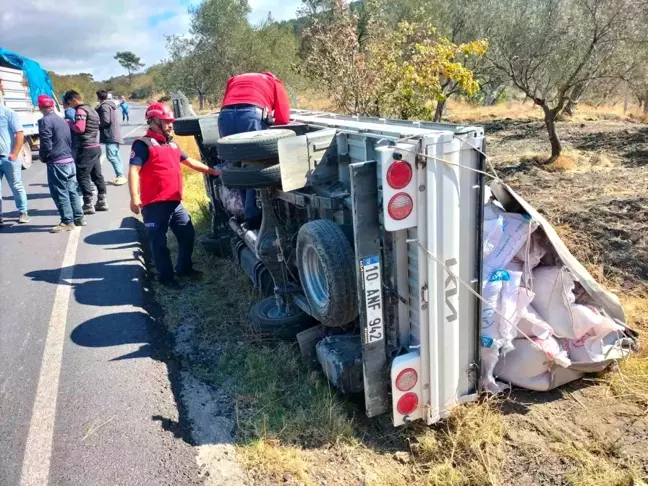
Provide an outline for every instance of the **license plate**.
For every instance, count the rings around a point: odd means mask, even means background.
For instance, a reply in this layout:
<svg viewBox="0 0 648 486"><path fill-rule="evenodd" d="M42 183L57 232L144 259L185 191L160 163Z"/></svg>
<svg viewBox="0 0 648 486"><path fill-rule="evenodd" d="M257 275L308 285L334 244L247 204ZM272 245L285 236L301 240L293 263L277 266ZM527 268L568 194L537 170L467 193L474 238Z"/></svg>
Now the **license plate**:
<svg viewBox="0 0 648 486"><path fill-rule="evenodd" d="M367 324L366 329L366 342L371 343L378 342L384 339L384 331L381 274L379 256L373 256L361 260L361 264L364 287Z"/></svg>

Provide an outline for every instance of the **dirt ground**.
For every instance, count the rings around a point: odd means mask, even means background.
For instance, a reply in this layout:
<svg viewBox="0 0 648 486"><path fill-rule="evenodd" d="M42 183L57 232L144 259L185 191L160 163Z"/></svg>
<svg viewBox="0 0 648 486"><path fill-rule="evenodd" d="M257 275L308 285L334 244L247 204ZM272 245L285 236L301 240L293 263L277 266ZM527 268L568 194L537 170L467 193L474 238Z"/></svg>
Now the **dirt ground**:
<svg viewBox="0 0 648 486"><path fill-rule="evenodd" d="M435 426L393 431L387 420L366 420L361 405L337 396L314 372L301 368L294 345L236 341L229 367L219 350L232 346L231 328L225 331L214 312L235 327L243 325L246 318L236 288L222 288L234 268L201 255L199 264L210 267L209 291L196 290L183 301L190 303L200 340L189 353L197 377L231 397L232 409L222 411L237 423L233 433L239 459L247 473L247 485L393 486L398 485L531 485L618 486L644 485L648 474L648 362L645 350L614 372L588 377L546 394L517 390L505 397L462 408L454 418ZM619 295L626 308L629 323L640 332L648 330L648 125L624 121L588 119L558 123L568 164L558 167L544 165L548 145L541 120L531 119L486 119L487 149L497 173L554 224L572 252L582 261L595 278ZM208 317L202 316L197 307L215 306L219 298L225 302ZM327 419L328 430L319 430L315 423ZM201 214L198 200L191 214ZM167 302L169 310L176 304Z"/></svg>

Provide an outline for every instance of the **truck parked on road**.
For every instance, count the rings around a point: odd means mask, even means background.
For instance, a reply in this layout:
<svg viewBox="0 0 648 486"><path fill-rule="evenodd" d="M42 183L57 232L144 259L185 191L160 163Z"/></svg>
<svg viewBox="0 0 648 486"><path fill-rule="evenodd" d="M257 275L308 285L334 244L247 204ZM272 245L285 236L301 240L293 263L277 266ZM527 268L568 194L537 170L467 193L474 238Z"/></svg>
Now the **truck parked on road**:
<svg viewBox="0 0 648 486"><path fill-rule="evenodd" d="M38 131L38 121L42 116L37 106L37 99L39 95L46 94L52 97L55 101L57 113L62 117L63 113L54 94L50 77L37 62L20 55L4 49L0 47L0 103L10 108L17 113L22 124L25 137L25 144L21 156L23 169L30 168L33 158L32 152L38 153L39 146Z"/></svg>

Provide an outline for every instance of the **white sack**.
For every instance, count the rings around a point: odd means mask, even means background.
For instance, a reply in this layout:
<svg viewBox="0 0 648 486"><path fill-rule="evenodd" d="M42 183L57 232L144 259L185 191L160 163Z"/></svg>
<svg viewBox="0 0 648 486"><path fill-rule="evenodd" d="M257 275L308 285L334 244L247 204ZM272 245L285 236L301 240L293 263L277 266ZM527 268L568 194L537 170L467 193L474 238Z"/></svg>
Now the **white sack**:
<svg viewBox="0 0 648 486"><path fill-rule="evenodd" d="M512 342L517 337L517 326L527 307L533 299L533 293L521 287L522 272L507 271L509 278L503 281L502 290L500 298L500 312L503 316L498 316L499 326L499 333L503 344L501 352L505 354L513 348Z"/></svg>
<svg viewBox="0 0 648 486"><path fill-rule="evenodd" d="M614 332L622 332L624 328L602 314L592 307L575 304L571 307L574 323L574 329L577 339L564 339L562 342L564 348L572 361L581 362L595 362L607 359L606 352L609 347L604 344L604 338Z"/></svg>
<svg viewBox="0 0 648 486"><path fill-rule="evenodd" d="M494 371L495 375L501 380L528 389L542 391L550 388L553 374L551 369L555 366L566 367L571 364L566 352L562 349L556 339L551 337L545 340L537 339L529 340L524 338L514 340L515 349L499 359Z"/></svg>
<svg viewBox="0 0 648 486"><path fill-rule="evenodd" d="M535 294L533 305L539 316L551 326L556 337L571 339L576 339L574 332L570 307L575 301L573 290L574 282L568 271L562 267L554 266L550 267L540 266L533 271L533 290Z"/></svg>
<svg viewBox="0 0 648 486"><path fill-rule="evenodd" d="M483 253L483 275L487 278L495 271L505 267L522 247L530 235L537 227L537 223L526 216L520 214L507 212L490 203L486 205L484 212L485 222Z"/></svg>
<svg viewBox="0 0 648 486"><path fill-rule="evenodd" d="M529 305L522 313L521 319L518 323L518 329L517 338L522 338L526 337L537 338L544 340L552 336L554 330L546 322L539 317L532 305Z"/></svg>
<svg viewBox="0 0 648 486"><path fill-rule="evenodd" d="M541 243L542 239L539 233L534 232L531 236L530 240L526 242L522 248L517 252L516 257L519 260L526 263L529 270L533 270L539 265L541 260L547 252L547 250Z"/></svg>
<svg viewBox="0 0 648 486"><path fill-rule="evenodd" d="M500 306L500 298L504 282L510 278L509 272L501 270L493 273L487 281L483 288L482 295L484 302L482 306L480 340L482 348L482 370L480 380L480 387L493 393L499 393L499 388L493 376L493 371L499 358L499 350L505 345L499 330L499 320L497 312Z"/></svg>

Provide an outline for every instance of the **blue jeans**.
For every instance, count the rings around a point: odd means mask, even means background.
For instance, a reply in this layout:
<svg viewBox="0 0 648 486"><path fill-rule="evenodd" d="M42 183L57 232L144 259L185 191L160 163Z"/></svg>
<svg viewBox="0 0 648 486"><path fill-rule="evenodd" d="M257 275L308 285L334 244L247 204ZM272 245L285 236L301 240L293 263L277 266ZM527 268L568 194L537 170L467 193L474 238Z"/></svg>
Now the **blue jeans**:
<svg viewBox="0 0 648 486"><path fill-rule="evenodd" d="M116 143L105 143L106 153L106 157L112 166L114 170L116 177L124 177L123 167L123 163L121 159L119 147L121 146Z"/></svg>
<svg viewBox="0 0 648 486"><path fill-rule="evenodd" d="M20 213L27 213L27 197L26 192L22 183L21 176L22 167L20 161L11 161L6 157L0 157L0 215L2 215L2 181L3 177L6 177L9 186L13 194L16 206Z"/></svg>
<svg viewBox="0 0 648 486"><path fill-rule="evenodd" d="M180 275L187 274L192 271L192 260L195 232L191 219L180 201L165 201L148 204L142 208L142 215L152 252L153 260L159 275L160 281L165 282L171 281L174 277L174 272L167 243L167 232L170 227L178 242L178 257L176 269L176 274Z"/></svg>
<svg viewBox="0 0 648 486"><path fill-rule="evenodd" d="M218 124L220 136L223 137L235 134L268 129L268 124L262 118L262 114L258 108L252 107L243 107L239 108L227 108L222 110L219 115ZM256 191L253 189L241 189L241 196L245 202L244 217L246 221L250 221L261 216L261 209L256 206Z"/></svg>
<svg viewBox="0 0 648 486"><path fill-rule="evenodd" d="M69 224L75 221L83 218L82 201L78 189L78 183L76 179L76 165L73 162L62 164L47 163L47 176L50 193L59 213L62 224Z"/></svg>

